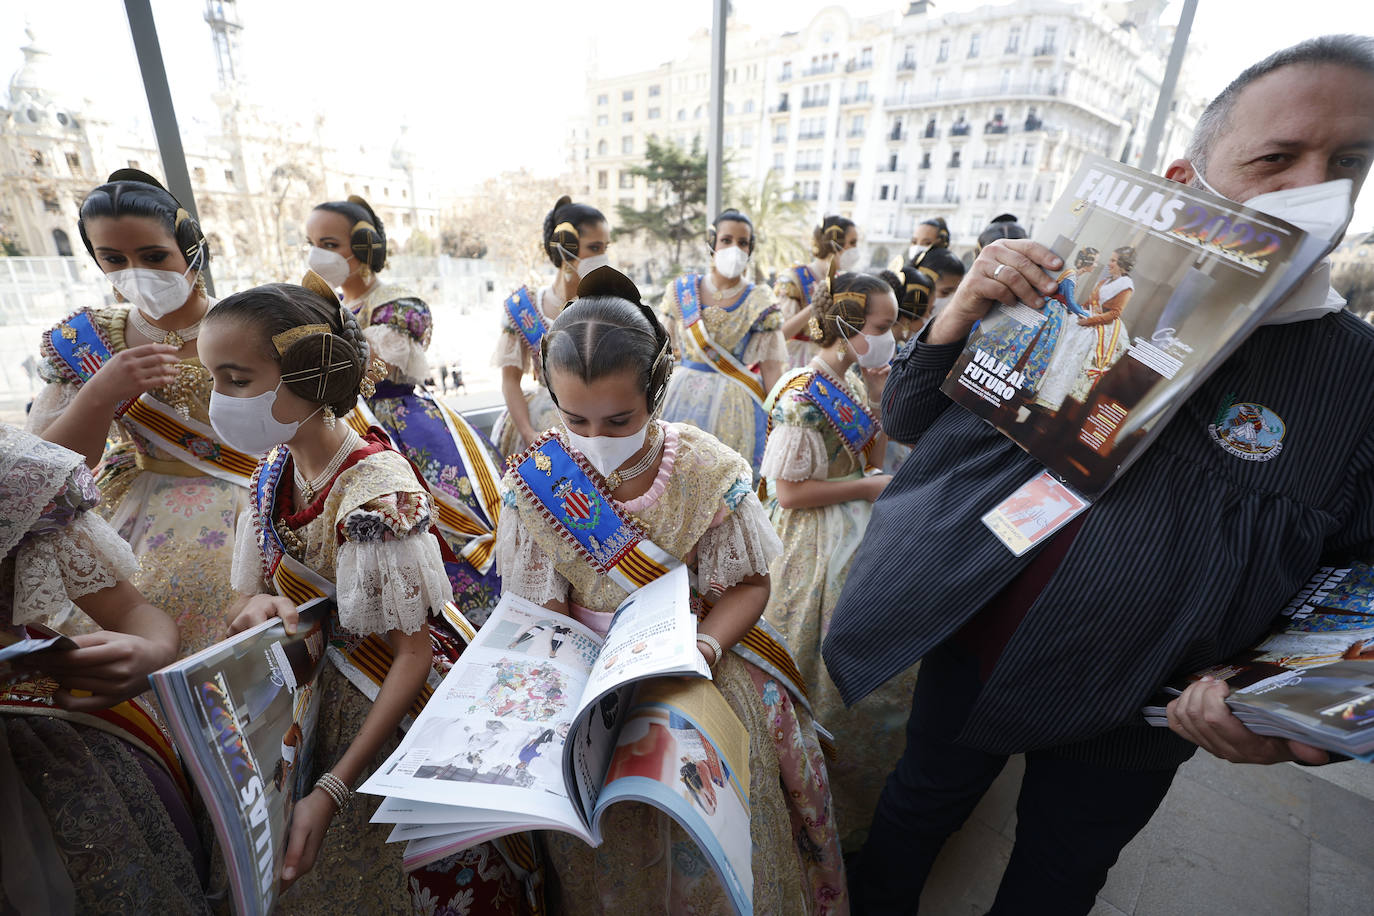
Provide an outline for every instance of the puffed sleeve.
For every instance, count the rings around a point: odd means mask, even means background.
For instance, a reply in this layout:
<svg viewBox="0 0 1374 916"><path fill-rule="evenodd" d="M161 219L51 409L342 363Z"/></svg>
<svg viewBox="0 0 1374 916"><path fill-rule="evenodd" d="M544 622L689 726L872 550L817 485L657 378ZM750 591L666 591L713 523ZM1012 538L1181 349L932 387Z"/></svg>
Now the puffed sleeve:
<svg viewBox="0 0 1374 916"><path fill-rule="evenodd" d="M791 481L828 478L830 458L820 428L824 421L816 407L796 391L786 390L779 393L771 415L773 426L769 433L760 469L760 476Z"/></svg>
<svg viewBox="0 0 1374 916"><path fill-rule="evenodd" d="M337 527L343 539L335 559L338 609L341 625L357 634L370 634L398 630L409 635L421 629L431 608L437 610L453 598L437 540L428 529L434 512L427 493L402 492L371 499L347 513Z"/></svg>
<svg viewBox="0 0 1374 916"><path fill-rule="evenodd" d="M78 389L76 385L63 381L49 380L35 397L25 422L25 430L41 435L67 408L76 396ZM47 378L47 373L39 372Z"/></svg>
<svg viewBox="0 0 1374 916"><path fill-rule="evenodd" d="M782 316L777 308L770 307L755 324L741 361L747 366L767 362L788 362L785 340L781 332Z"/></svg>
<svg viewBox="0 0 1374 916"><path fill-rule="evenodd" d="M768 575L770 563L782 554L782 544L748 479L742 478L734 483L722 499L721 509L711 527L702 535L697 544L697 580L706 591L717 594L737 584L749 575Z"/></svg>
<svg viewBox="0 0 1374 916"><path fill-rule="evenodd" d="M494 547L494 561L502 581L503 590L509 591L537 604L543 605L551 601L566 602L570 589L569 583L556 569L553 561L536 542L524 525L514 490L507 484L503 496L503 507L498 524Z"/></svg>
<svg viewBox="0 0 1374 916"><path fill-rule="evenodd" d="M82 465L74 469L66 486L44 513L40 522L15 549L13 623L55 622L63 619L71 613L71 601L99 592L133 576L140 566L130 547L107 522L89 510L99 500L99 493L88 470Z"/></svg>
<svg viewBox="0 0 1374 916"><path fill-rule="evenodd" d="M503 309L503 317L495 350L490 363L497 368L513 367L524 371L527 367L526 353L527 349L524 343L524 338L510 322Z"/></svg>
<svg viewBox="0 0 1374 916"><path fill-rule="evenodd" d="M264 574L263 560L258 543L256 527L251 510L246 509L239 515L235 529L235 540L230 579L231 587L239 594L250 596L271 592L272 590L263 578Z"/></svg>

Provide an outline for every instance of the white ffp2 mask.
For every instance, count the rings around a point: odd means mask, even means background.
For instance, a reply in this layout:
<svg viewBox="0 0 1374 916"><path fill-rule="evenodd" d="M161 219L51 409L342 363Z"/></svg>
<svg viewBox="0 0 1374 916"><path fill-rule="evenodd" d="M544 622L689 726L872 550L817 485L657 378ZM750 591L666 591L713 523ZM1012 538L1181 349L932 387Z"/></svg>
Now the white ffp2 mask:
<svg viewBox="0 0 1374 916"><path fill-rule="evenodd" d="M642 448L646 438L649 420L637 432L621 437L602 436L592 437L581 436L565 428L566 433L572 446L582 453L602 477L608 477Z"/></svg>
<svg viewBox="0 0 1374 916"><path fill-rule="evenodd" d="M303 423L322 409L318 409L304 420L286 423L277 420L272 413L280 383L276 388L253 397L235 398L212 390L209 405L209 419L216 434L234 449L255 456L264 454L273 447L290 441Z"/></svg>

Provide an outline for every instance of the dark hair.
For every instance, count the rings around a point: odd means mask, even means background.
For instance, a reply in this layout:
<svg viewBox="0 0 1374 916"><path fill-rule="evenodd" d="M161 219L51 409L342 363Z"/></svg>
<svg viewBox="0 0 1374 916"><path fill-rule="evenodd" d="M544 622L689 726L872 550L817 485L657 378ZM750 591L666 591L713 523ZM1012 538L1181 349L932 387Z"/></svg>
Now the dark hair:
<svg viewBox="0 0 1374 916"><path fill-rule="evenodd" d="M573 203L570 196L561 196L544 219L542 240L545 251L555 267L563 266L564 257L561 249L566 249L570 254L577 256L577 239L575 235L570 238L565 238L566 232L555 239L555 228L565 223L571 224L576 234L580 232L583 228L607 221L603 213L590 205Z"/></svg>
<svg viewBox="0 0 1374 916"><path fill-rule="evenodd" d="M855 226L854 220L837 215L829 215L824 218L820 226L813 231L813 255L818 258L823 258L841 251L849 229Z"/></svg>
<svg viewBox="0 0 1374 916"><path fill-rule="evenodd" d="M731 208L721 212L712 223L708 233L708 247L711 251L715 250L720 222L733 221L742 223L748 226L750 231L749 243L747 249L751 255L757 243L757 239L754 225L751 219L745 214L738 210Z"/></svg>
<svg viewBox="0 0 1374 916"><path fill-rule="evenodd" d="M218 323L232 320L259 335L266 352L280 367L285 388L308 402L329 406L337 416L343 416L354 408L367 367L368 348L356 319L332 297L327 299L320 293L297 284L275 283L256 287L228 296L207 313L206 322ZM327 325L329 333L316 333L296 339L279 354L272 339L285 332L308 325ZM292 374L301 374L301 379L289 380Z"/></svg>
<svg viewBox="0 0 1374 916"><path fill-rule="evenodd" d="M922 220L921 225L931 226L937 230L937 240L932 247L937 248L949 247L950 239L950 235L947 223L944 218L938 217Z"/></svg>
<svg viewBox="0 0 1374 916"><path fill-rule="evenodd" d="M350 221L349 246L355 257L375 273L380 271L386 266L387 242L384 226L367 201L355 194L344 201L331 201L316 205L314 209L340 214ZM367 224L360 228L359 223Z"/></svg>
<svg viewBox="0 0 1374 916"><path fill-rule="evenodd" d="M1185 154L1198 174L1205 173L1208 157L1217 139L1229 124L1231 113L1241 92L1254 81L1284 67L1301 64L1314 66L1328 64L1345 66L1362 71L1367 75L1374 75L1374 36L1344 34L1319 36L1279 51L1246 69L1210 102L1199 117Z"/></svg>
<svg viewBox="0 0 1374 916"><path fill-rule="evenodd" d="M947 248L933 248L926 252L921 261L921 265L935 270L938 275L963 277L966 272L966 268L962 261Z"/></svg>
<svg viewBox="0 0 1374 916"><path fill-rule="evenodd" d="M844 272L834 276L829 284L821 283L816 289L812 303L821 332L819 338L812 332L811 339L822 347L828 346L840 338L841 321L848 329L845 333L851 336L865 325L870 295L890 290L892 284L882 276L859 272ZM850 297L844 297L844 293L856 293L863 296L862 307Z"/></svg>
<svg viewBox="0 0 1374 916"><path fill-rule="evenodd" d="M1124 246L1115 249L1113 253L1116 256L1118 265L1124 275L1129 274L1135 265L1136 259L1136 248L1129 246Z"/></svg>
<svg viewBox="0 0 1374 916"><path fill-rule="evenodd" d="M647 397L649 410L653 412L661 404L672 365L667 332L652 310L640 302L638 290L628 278L607 265L590 272L579 284L579 297L567 306L554 321L542 343L542 365L551 397L557 405L557 395L549 381L550 371L555 369L576 375L586 383L625 371L634 372Z"/></svg>
<svg viewBox="0 0 1374 916"><path fill-rule="evenodd" d="M85 226L90 219L129 216L151 217L159 221L173 238L191 268L201 270L210 263L210 249L199 224L154 177L135 169L121 169L111 174L106 183L93 189L84 199L79 210L78 231L86 250L94 258L94 250Z"/></svg>
<svg viewBox="0 0 1374 916"><path fill-rule="evenodd" d="M1091 247L1084 247L1079 249L1074 258L1074 268L1079 269L1089 265L1095 264L1096 260L1099 255L1098 249Z"/></svg>
<svg viewBox="0 0 1374 916"><path fill-rule="evenodd" d="M903 265L900 274L885 270L879 275L891 285L898 304L899 316L911 319L925 318L929 313L933 299L936 275L923 261L920 267L911 264Z"/></svg>
<svg viewBox="0 0 1374 916"><path fill-rule="evenodd" d="M1017 221L1016 216L1008 213L995 217L978 237L977 243L980 250L995 240L1004 239L1023 239L1028 238L1028 233Z"/></svg>

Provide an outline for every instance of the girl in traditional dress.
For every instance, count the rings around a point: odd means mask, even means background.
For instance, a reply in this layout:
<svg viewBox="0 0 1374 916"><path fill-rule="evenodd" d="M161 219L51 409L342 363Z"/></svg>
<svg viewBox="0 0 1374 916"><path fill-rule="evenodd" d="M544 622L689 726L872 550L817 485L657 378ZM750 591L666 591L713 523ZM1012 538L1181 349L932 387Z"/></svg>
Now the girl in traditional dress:
<svg viewBox="0 0 1374 916"><path fill-rule="evenodd" d="M657 420L672 364L667 333L626 276L603 267L583 278L576 301L555 321L545 343L544 369L564 422L540 438L508 473L496 551L506 589L605 633L627 591L625 570L593 565L601 551L578 542L573 528L562 524L528 481L551 454L580 468L602 512L619 514L627 531L641 531L667 563L693 565L700 588L715 602L698 625L698 648L714 672L714 683L751 735L749 767L755 913L799 914L848 911L842 862L831 816L827 775L811 715L797 691L795 667L780 646L771 665L743 644L778 646L759 618L768 597L769 567L781 548L751 486L752 473L742 457L696 427ZM679 826L649 806L617 805L602 822L606 843L595 850L564 834L545 835L565 912L573 914L616 912L718 913L729 910L728 896L701 852Z"/></svg>
<svg viewBox="0 0 1374 916"><path fill-rule="evenodd" d="M124 301L111 307L81 309L44 335L42 373L49 383L37 396L28 419L29 428L84 455L90 467L100 466L101 511L143 562L131 581L148 599L176 620L184 656L222 639L233 595L229 580L238 517L248 504L248 483L257 458L230 447L212 430L208 416L211 379L198 357L198 334L210 305L200 273L209 262L209 250L199 225L153 177L128 168L116 172L82 202L78 227L86 248Z"/></svg>
<svg viewBox="0 0 1374 916"><path fill-rule="evenodd" d="M278 912L408 912L412 901L398 846L384 843L389 828L368 823L376 802L350 804L352 788L395 748L397 728L432 684L431 668L446 669L458 652L450 626L470 627L459 615L441 616L453 593L444 569L446 546L433 525L434 509L422 479L377 429L362 437L340 417L348 414L368 384L366 344L357 322L322 279L307 274L307 287L279 284L260 287L226 298L208 318L200 346L215 381L210 417L222 437L246 451L268 453L254 475L254 537L241 537L234 559L233 584L247 600L232 626L238 632L276 614L294 630L297 604L317 595L334 595L337 604L314 749L315 790L296 804L281 878L286 887L304 876L282 899ZM478 895L498 913L521 897L513 873L499 867L480 877Z"/></svg>
<svg viewBox="0 0 1374 916"><path fill-rule="evenodd" d="M669 422L690 423L734 449L757 471L766 439L767 420L763 402L786 362L785 342L780 331L781 319L769 289L742 279L755 243L752 221L739 211L726 210L715 220L707 240L712 253L712 267L707 275L685 274L669 284L662 306L669 331L683 358L668 387L662 415Z"/></svg>
<svg viewBox="0 0 1374 916"><path fill-rule="evenodd" d="M836 271L851 271L857 267L860 258L857 227L851 219L831 214L814 230L812 247L813 261L806 265L796 265L782 272L775 287L778 306L783 318L782 333L787 342L789 368L803 368L815 354L816 349L807 332L809 320L814 314L811 306L818 281L823 281L832 271L832 261Z"/></svg>
<svg viewBox="0 0 1374 916"><path fill-rule="evenodd" d="M568 196L560 197L543 223L543 248L557 272L550 284L536 288L521 286L503 302L500 334L492 362L502 370L502 394L507 409L492 431L498 452L505 458L522 451L544 430L557 424L559 417L538 371L540 342L548 326L574 296L579 277L606 263L610 229L602 212L588 205L573 203ZM528 373L537 385L532 393L524 392L520 381Z"/></svg>
<svg viewBox="0 0 1374 916"><path fill-rule="evenodd" d="M357 413L350 418L357 432L376 425L388 435L394 446L420 469L435 501L439 529L462 562L448 565L456 605L479 626L499 599L501 585L490 558L498 504L496 456L484 437L458 414L422 386L429 373L427 353L432 338L433 320L429 305L409 288L380 282L376 276L385 264L387 245L384 227L363 198L351 195L348 200L323 203L314 208L305 226L311 245L307 261L331 286L343 289L344 303L354 313L373 354L387 364L387 378L377 383L375 392L361 401Z"/></svg>
<svg viewBox="0 0 1374 916"><path fill-rule="evenodd" d="M865 475L865 468L882 467L885 443L879 422L879 406L898 308L892 288L880 277L851 273L835 276L829 291L821 288L813 305L819 315L811 331L820 351L807 368L787 374L769 399L773 425L762 469L777 497L772 521L783 542L783 555L771 566L773 588L764 617L785 636L810 687L813 709L819 721L835 734L839 754L830 766L838 829L846 849L860 849L883 784L903 750L915 670L895 679L851 709L846 709L821 660L821 644L855 552L863 538L873 503L891 478L884 474Z"/></svg>
<svg viewBox="0 0 1374 916"><path fill-rule="evenodd" d="M1074 321L1064 320L1052 355L1049 360L1035 399L1036 406L1052 411L1059 411L1067 397L1084 404L1100 379L1129 347L1129 337L1121 316L1133 293L1134 283L1129 274L1135 263L1135 248L1126 246L1115 249L1110 257L1106 273L1098 282L1086 302L1086 315ZM1081 302L1081 291L1075 290L1075 300Z"/></svg>
<svg viewBox="0 0 1374 916"><path fill-rule="evenodd" d="M0 807L9 814L0 835L0 912L118 914L133 912L210 913L203 889L209 866L192 825L185 780L173 749L136 696L146 689L147 675L177 657L177 629L168 616L148 603L129 580L139 566L128 544L91 509L101 497L82 456L13 427L0 427L0 644L25 636L24 624L57 617L74 601L101 629L74 638L78 648L31 655L17 670L0 670Z"/></svg>

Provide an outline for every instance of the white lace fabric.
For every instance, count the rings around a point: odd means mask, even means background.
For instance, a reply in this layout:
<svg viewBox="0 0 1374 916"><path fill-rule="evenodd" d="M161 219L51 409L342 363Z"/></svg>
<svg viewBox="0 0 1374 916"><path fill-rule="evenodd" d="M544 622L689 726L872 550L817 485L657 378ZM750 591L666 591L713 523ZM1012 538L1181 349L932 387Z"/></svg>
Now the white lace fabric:
<svg viewBox="0 0 1374 916"><path fill-rule="evenodd" d="M797 482L813 479L827 479L829 470L829 458L823 436L816 429L786 424L777 424L769 435L760 467L760 476Z"/></svg>
<svg viewBox="0 0 1374 916"><path fill-rule="evenodd" d="M722 592L752 575L768 575L770 564L783 553L783 546L756 495L751 492L717 525L708 529L698 541L696 552L697 579L702 589L714 594Z"/></svg>
<svg viewBox="0 0 1374 916"><path fill-rule="evenodd" d="M759 330L752 335L744 351L741 362L746 366L769 362L787 363L788 359L785 340L780 329Z"/></svg>
<svg viewBox="0 0 1374 916"><path fill-rule="evenodd" d="M249 596L272 592L272 588L263 580L263 559L257 542L257 532L251 508L240 513L237 523L233 558L231 568L230 582L232 589L240 594Z"/></svg>
<svg viewBox="0 0 1374 916"><path fill-rule="evenodd" d="M72 601L99 592L133 576L140 566L131 548L106 522L93 512L81 512L70 524L36 533L21 543L12 559L5 562L4 578L13 578L11 621L18 624L59 619L70 611Z"/></svg>
<svg viewBox="0 0 1374 916"><path fill-rule="evenodd" d="M336 559L337 601L340 623L356 634L383 634L394 629L410 635L422 627L431 608L439 608L454 598L437 542L427 529L421 528L408 535L393 539L366 541L346 541L339 547Z"/></svg>
<svg viewBox="0 0 1374 916"><path fill-rule="evenodd" d="M421 384L429 374L428 364L424 347L418 342L385 325L372 325L361 331L372 349L372 354L380 358L395 370L392 374L395 381L405 384Z"/></svg>
<svg viewBox="0 0 1374 916"><path fill-rule="evenodd" d="M515 507L507 505L497 529L494 547L495 564L501 576L503 589L540 605L553 601L567 601L571 585L555 568L553 559L542 550L526 529L520 514Z"/></svg>
<svg viewBox="0 0 1374 916"><path fill-rule="evenodd" d="M492 365L498 368L513 367L525 371L528 367L528 349L521 334L503 322L503 326L498 335L497 345L491 361Z"/></svg>

